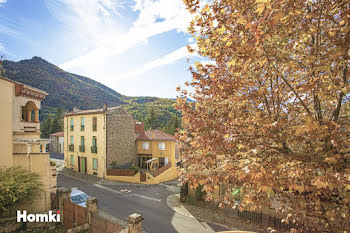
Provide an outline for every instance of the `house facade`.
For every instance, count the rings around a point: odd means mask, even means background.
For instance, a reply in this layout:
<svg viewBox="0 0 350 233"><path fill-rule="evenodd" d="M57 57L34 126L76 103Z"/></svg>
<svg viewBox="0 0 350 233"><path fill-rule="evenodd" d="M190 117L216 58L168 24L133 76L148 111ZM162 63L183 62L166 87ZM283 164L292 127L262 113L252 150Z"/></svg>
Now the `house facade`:
<svg viewBox="0 0 350 233"><path fill-rule="evenodd" d="M49 146L50 153L61 154L65 153L64 152L64 132L55 132L57 133L50 134L50 148Z"/></svg>
<svg viewBox="0 0 350 233"><path fill-rule="evenodd" d="M130 165L136 163L136 156L135 143L136 135L134 131L134 121L132 117L126 110L121 107L117 107L107 108L105 105L103 109L85 110L73 109L73 112L65 114L64 119L64 149L65 167L72 169L78 172L85 173L103 178L106 176L106 168L111 167L130 167Z"/></svg>
<svg viewBox="0 0 350 233"><path fill-rule="evenodd" d="M32 203L19 206L16 209L25 209L33 213L46 211L50 209L50 193L56 190L56 174L55 170L51 168L49 154L46 150L46 146L50 140L40 138L40 132L39 111L41 107L41 101L49 94L43 91L18 82L16 82L0 76L0 106L3 112L0 116L2 124L2 129L0 132L0 144L1 148L0 155L0 168L6 168L18 166L40 175L40 180L43 185L41 194Z"/></svg>
<svg viewBox="0 0 350 233"><path fill-rule="evenodd" d="M145 168L151 171L156 170L164 166L171 164L171 167L178 167L180 159L179 150L178 151L176 140L174 136L166 133L159 130L149 130L137 136L136 142L138 161L138 166L141 168Z"/></svg>

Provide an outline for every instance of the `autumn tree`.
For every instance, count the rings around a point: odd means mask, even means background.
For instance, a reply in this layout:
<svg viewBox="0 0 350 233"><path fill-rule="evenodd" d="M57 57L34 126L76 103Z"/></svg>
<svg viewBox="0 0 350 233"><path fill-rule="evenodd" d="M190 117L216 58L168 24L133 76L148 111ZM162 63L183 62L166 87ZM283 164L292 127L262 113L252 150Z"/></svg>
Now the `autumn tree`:
<svg viewBox="0 0 350 233"><path fill-rule="evenodd" d="M350 139L349 88L350 4L348 0L326 0L312 1L290 0L217 0L209 1L183 0L194 17L188 30L196 40L198 54L209 59L205 64L197 62L190 69L194 78L187 85L192 87L194 93L190 95L183 89L177 104L183 115L182 121L184 128L178 135L184 150L184 164L186 169L182 178L195 188L202 184L207 199L219 202L221 206L237 206L242 209L253 210L271 206L284 213L286 222L292 221L298 225L298 231L324 230L333 231L349 230L350 188ZM229 187L221 197L213 196L214 187L219 185ZM194 98L197 102L186 102L184 96ZM240 202L235 201L240 194ZM195 50L189 46L190 53Z"/></svg>

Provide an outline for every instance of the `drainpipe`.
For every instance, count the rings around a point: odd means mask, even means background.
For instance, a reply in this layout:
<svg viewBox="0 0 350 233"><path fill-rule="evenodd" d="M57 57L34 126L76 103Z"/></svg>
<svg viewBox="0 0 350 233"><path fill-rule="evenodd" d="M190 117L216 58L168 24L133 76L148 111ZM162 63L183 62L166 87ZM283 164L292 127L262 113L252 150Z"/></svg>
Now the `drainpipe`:
<svg viewBox="0 0 350 233"><path fill-rule="evenodd" d="M104 161L105 165L105 168L103 173L103 177L104 179L106 175L107 165L107 147L108 143L107 138L107 124L106 117L107 119L107 114L104 114L104 125L103 129L104 127L105 139L105 155L104 157L106 158L102 158L106 161Z"/></svg>
<svg viewBox="0 0 350 233"><path fill-rule="evenodd" d="M29 143L26 144L27 149L27 153L28 163L28 169L31 173L31 155L30 157L32 145Z"/></svg>

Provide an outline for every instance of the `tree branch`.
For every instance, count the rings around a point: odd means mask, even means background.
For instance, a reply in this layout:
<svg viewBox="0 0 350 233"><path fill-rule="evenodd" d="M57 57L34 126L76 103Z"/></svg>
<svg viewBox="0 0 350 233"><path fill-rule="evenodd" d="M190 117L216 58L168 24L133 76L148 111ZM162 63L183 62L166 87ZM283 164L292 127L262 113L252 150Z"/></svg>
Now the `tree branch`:
<svg viewBox="0 0 350 233"><path fill-rule="evenodd" d="M342 100L345 95L345 93L341 91L339 95L337 105L334 111L332 116L332 120L334 121L338 120L340 113L342 102ZM343 73L343 79L344 85L346 85L347 79L347 77L346 79L348 69L349 68L345 67Z"/></svg>

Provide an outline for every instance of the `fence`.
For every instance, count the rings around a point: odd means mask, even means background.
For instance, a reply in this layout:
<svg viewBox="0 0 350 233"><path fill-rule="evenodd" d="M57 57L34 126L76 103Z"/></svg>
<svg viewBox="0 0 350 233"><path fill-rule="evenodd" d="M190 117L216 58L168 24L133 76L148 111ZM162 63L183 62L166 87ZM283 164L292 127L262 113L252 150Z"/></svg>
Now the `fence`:
<svg viewBox="0 0 350 233"><path fill-rule="evenodd" d="M129 169L107 169L107 175L112 176L134 176L135 174L135 170Z"/></svg>
<svg viewBox="0 0 350 233"><path fill-rule="evenodd" d="M64 220L64 224L66 228L71 229L75 227L85 225L83 224L87 223L87 213L86 208L71 202L69 199L65 199L63 200Z"/></svg>
<svg viewBox="0 0 350 233"><path fill-rule="evenodd" d="M153 177L155 177L166 171L167 169L171 168L171 162L168 163L168 164L154 171L153 172Z"/></svg>
<svg viewBox="0 0 350 233"><path fill-rule="evenodd" d="M90 232L93 233L116 233L121 232L124 228L120 225L112 220L95 213L91 215L91 223Z"/></svg>

